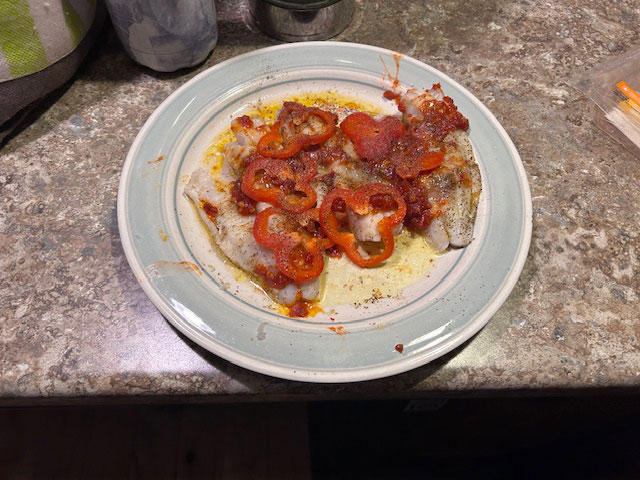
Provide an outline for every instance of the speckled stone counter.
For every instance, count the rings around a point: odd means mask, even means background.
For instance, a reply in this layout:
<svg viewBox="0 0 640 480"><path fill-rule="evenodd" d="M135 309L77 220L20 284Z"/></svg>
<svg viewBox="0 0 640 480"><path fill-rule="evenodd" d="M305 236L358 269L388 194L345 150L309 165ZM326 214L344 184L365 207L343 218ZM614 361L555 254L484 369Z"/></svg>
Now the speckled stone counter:
<svg viewBox="0 0 640 480"><path fill-rule="evenodd" d="M315 385L280 380L247 371L210 354L184 338L166 322L140 289L122 251L116 221L116 196L122 163L136 134L151 112L176 88L202 70L232 56L276 43L251 26L245 6L237 10L235 2L219 3L220 40L212 55L197 70L158 74L131 62L109 28L73 82L49 100L36 117L0 151L0 401L23 402L49 398L196 397L212 399L370 397L388 395L473 394L477 392L542 392L624 387L640 390L640 161L594 127L588 101L568 84L570 78L640 42L640 8L635 0L609 2L576 0L544 2L499 0L470 2L446 1L440 2L360 2L350 27L336 39L382 46L415 57L449 74L483 101L505 127L521 154L531 185L534 212L532 245L521 278L508 300L479 335L446 356L426 366L395 377L352 385Z"/></svg>

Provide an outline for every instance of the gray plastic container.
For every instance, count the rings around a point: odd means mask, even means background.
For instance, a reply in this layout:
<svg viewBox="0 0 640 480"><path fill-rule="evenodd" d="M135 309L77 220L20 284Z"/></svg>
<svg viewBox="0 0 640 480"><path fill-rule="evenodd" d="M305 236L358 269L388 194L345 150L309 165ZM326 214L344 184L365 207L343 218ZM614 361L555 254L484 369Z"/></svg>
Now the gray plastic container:
<svg viewBox="0 0 640 480"><path fill-rule="evenodd" d="M106 0L107 7L117 34L127 52L135 61L156 71L169 72L182 68L195 66L205 60L216 44L218 33L215 5L213 0Z"/></svg>

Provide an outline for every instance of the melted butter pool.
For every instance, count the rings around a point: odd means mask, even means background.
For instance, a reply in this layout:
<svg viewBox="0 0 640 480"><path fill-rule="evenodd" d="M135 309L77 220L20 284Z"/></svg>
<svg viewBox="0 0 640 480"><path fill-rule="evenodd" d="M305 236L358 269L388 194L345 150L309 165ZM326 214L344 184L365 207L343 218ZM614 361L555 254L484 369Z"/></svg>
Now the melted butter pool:
<svg viewBox="0 0 640 480"><path fill-rule="evenodd" d="M362 268L357 266L344 255L340 258L328 258L325 264L325 285L319 304L324 308L347 304L357 304L367 301L374 301L381 298L400 298L405 288L428 275L433 266L438 255L424 240L421 236L405 231L396 238L393 256L382 265L371 268Z"/></svg>

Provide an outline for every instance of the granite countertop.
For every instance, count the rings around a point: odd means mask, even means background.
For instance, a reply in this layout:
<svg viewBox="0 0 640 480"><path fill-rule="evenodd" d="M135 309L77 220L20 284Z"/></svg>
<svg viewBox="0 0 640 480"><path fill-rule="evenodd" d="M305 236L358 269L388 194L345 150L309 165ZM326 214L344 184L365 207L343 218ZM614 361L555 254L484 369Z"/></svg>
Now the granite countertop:
<svg viewBox="0 0 640 480"><path fill-rule="evenodd" d="M375 45L413 56L452 76L488 106L504 126L520 152L530 182L533 201L533 238L524 270L509 299L477 337L427 366L386 379L347 385L315 385L275 379L239 368L194 345L170 326L142 292L124 257L117 228L116 197L120 172L129 147L148 116L175 89L202 70L232 56L276 43L249 24L246 8L236 8L236 2L218 2L220 42L206 62L197 69L169 74L154 73L129 60L110 27L74 80L46 102L32 122L0 149L0 402L24 402L42 399L186 396L213 398L329 398L333 396L428 395L462 395L480 392L527 392L640 387L640 208L640 161L594 127L589 101L569 85L570 78L640 42L640 9L634 0L610 2L575 0L543 2L503 0L468 2L448 0L441 2L358 2L354 21L337 39Z"/></svg>

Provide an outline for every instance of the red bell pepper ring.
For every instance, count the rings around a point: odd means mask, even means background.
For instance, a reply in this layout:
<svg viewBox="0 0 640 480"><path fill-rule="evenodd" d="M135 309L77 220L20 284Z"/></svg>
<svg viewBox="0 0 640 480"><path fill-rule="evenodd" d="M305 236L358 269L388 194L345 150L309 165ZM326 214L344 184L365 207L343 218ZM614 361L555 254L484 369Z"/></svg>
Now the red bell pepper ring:
<svg viewBox="0 0 640 480"><path fill-rule="evenodd" d="M294 102L285 102L277 120L269 132L260 139L257 146L257 150L261 155L274 158L288 158L294 155L304 148L322 143L330 138L335 132L335 124L338 118L333 114L317 108L310 108ZM289 133L289 130L294 130L301 125L306 124L312 116L319 117L324 124L324 129L319 133L310 134L298 132L289 134L286 139L282 132Z"/></svg>
<svg viewBox="0 0 640 480"><path fill-rule="evenodd" d="M394 248L393 228L402 222L407 210L406 203L398 190L390 185L375 183L365 185L355 192L342 188L335 188L326 195L320 207L319 217L321 226L328 238L341 247L349 259L359 266L364 267L372 267L386 260L392 255ZM394 210L392 214L381 219L377 226L383 245L383 250L379 253L363 257L358 248L358 242L353 233L348 231L340 231L340 224L336 214L336 210L341 210L345 206L358 214L363 215L384 211ZM389 204L396 204L394 208ZM381 207L375 207L377 203Z"/></svg>
<svg viewBox="0 0 640 480"><path fill-rule="evenodd" d="M418 176L420 173L434 169L440 165L444 159L444 154L441 152L429 152L421 154L416 158L393 157L393 162L395 166L395 173L400 177L404 179L412 179Z"/></svg>
<svg viewBox="0 0 640 480"><path fill-rule="evenodd" d="M298 141L302 144L303 148L309 146L317 145L324 142L330 138L335 134L337 117L331 113L317 108L309 109L309 113L308 117L315 116L320 118L325 123L325 128L323 132L314 134L298 134Z"/></svg>
<svg viewBox="0 0 640 480"><path fill-rule="evenodd" d="M306 164L302 174L296 174L291 164L284 160L270 158L258 157L248 165L242 178L241 190L244 194L256 201L267 202L284 210L291 213L300 213L312 207L316 203L317 197L316 193L309 183L309 179L315 175L316 168L314 164ZM262 178L257 174L262 171Z"/></svg>
<svg viewBox="0 0 640 480"><path fill-rule="evenodd" d="M323 252L325 243L322 238L315 237L306 232L282 211L276 208L269 207L258 214L254 222L253 231L254 237L258 243L274 252L277 269L291 279L298 283L316 278L321 275L324 265ZM279 226L282 231L274 232L269 229L270 218L275 215L284 216L284 222ZM300 228L299 232L296 227Z"/></svg>
<svg viewBox="0 0 640 480"><path fill-rule="evenodd" d="M390 116L385 117L379 121L367 114L362 112L355 112L346 117L340 125L341 129L353 143L357 153L361 157L366 160L379 160L389 155L392 149L394 140L398 139L405 135L406 131L404 126L398 118Z"/></svg>
<svg viewBox="0 0 640 480"><path fill-rule="evenodd" d="M257 147L258 153L266 157L277 158L287 158L291 157L301 150L302 144L294 137L285 142L285 141L281 133L282 122L275 122L271 128L271 130L260 138Z"/></svg>
<svg viewBox="0 0 640 480"><path fill-rule="evenodd" d="M286 130L289 136L297 138L303 147L320 144L329 139L335 132L335 125L338 117L334 114L320 109L316 107L308 107L296 102L284 102L283 107L278 116L277 121L282 124L284 130ZM313 116L318 117L324 125L323 131L318 132L311 134L300 131L311 127L310 120Z"/></svg>

